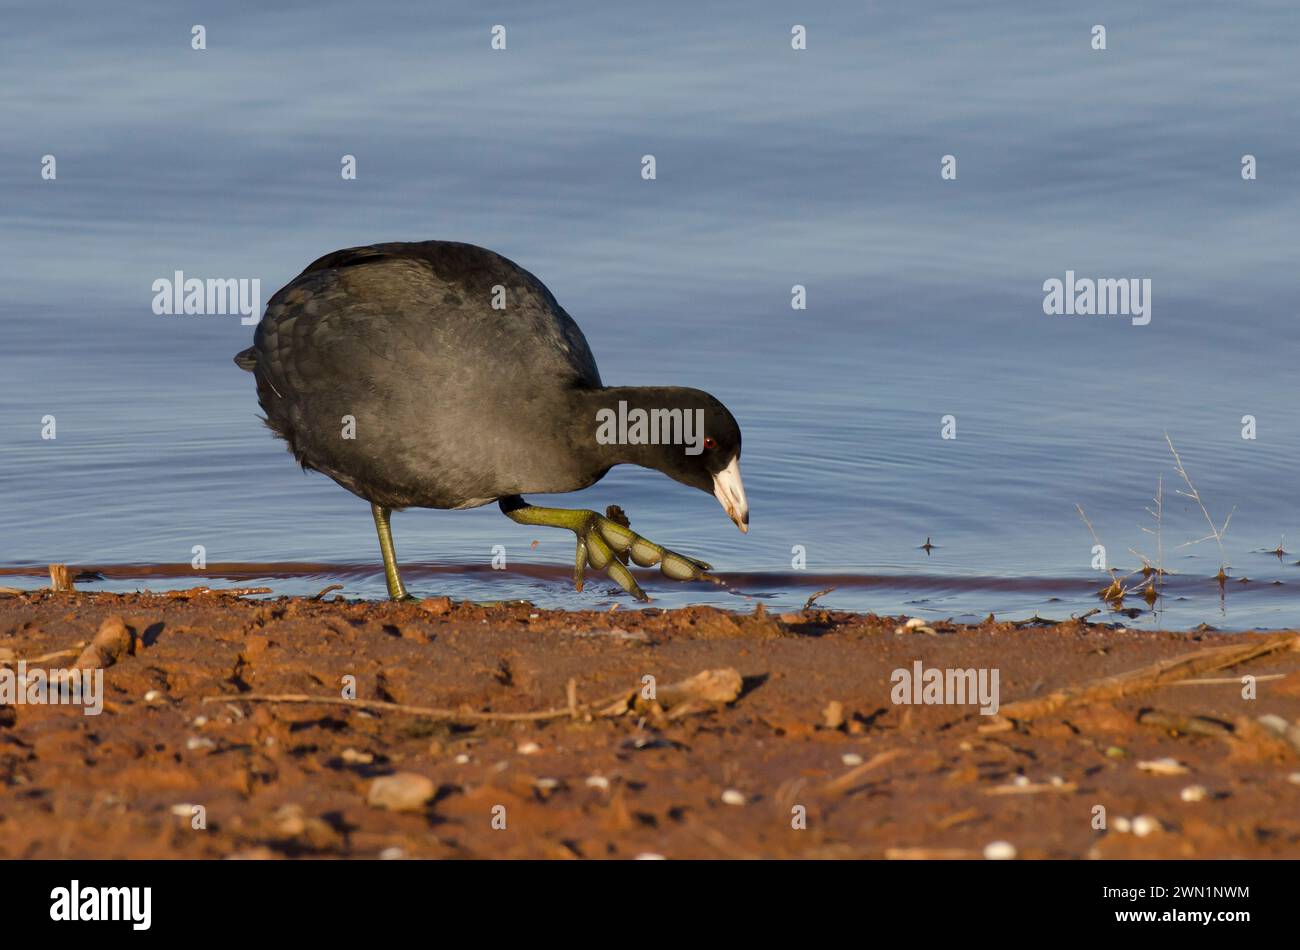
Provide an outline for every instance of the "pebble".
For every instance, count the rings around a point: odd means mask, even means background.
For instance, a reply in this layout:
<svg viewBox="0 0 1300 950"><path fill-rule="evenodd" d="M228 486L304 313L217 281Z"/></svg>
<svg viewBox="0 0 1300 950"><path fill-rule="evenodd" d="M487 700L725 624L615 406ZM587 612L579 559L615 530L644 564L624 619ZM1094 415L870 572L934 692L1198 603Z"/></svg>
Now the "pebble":
<svg viewBox="0 0 1300 950"><path fill-rule="evenodd" d="M1013 785L1020 787L1025 787L1031 784L1030 779L1024 775L1016 775L1013 780Z"/></svg>
<svg viewBox="0 0 1300 950"><path fill-rule="evenodd" d="M380 860L406 860L407 854L402 848L393 846L382 850L378 856Z"/></svg>
<svg viewBox="0 0 1300 950"><path fill-rule="evenodd" d="M1141 761L1136 766L1140 769L1156 775L1177 775L1189 773L1189 769L1174 758L1168 757L1155 760Z"/></svg>
<svg viewBox="0 0 1300 950"><path fill-rule="evenodd" d="M456 756L454 760L456 764L464 765L470 763L470 756L462 753Z"/></svg>
<svg viewBox="0 0 1300 950"><path fill-rule="evenodd" d="M907 620L903 627L909 629L913 629L927 625L925 620L913 617Z"/></svg>
<svg viewBox="0 0 1300 950"><path fill-rule="evenodd" d="M160 691L155 689L150 689L145 693L143 698L146 703L151 703L157 701L162 695Z"/></svg>
<svg viewBox="0 0 1300 950"><path fill-rule="evenodd" d="M844 708L842 702L833 700L829 702L822 712L823 721L826 728L831 729L838 729L844 724Z"/></svg>
<svg viewBox="0 0 1300 950"><path fill-rule="evenodd" d="M1133 819L1132 826L1132 830L1135 835L1139 837L1144 837L1152 833L1161 829L1160 824L1154 817L1143 815Z"/></svg>
<svg viewBox="0 0 1300 950"><path fill-rule="evenodd" d="M419 811L435 794L435 784L426 776L413 773L397 773L392 775L378 777L372 781L368 795L368 805L394 811Z"/></svg>
<svg viewBox="0 0 1300 950"><path fill-rule="evenodd" d="M609 778L599 775L590 775L585 781L586 786L590 788L594 788L603 790L607 790L610 786Z"/></svg>
<svg viewBox="0 0 1300 950"><path fill-rule="evenodd" d="M192 724L196 727L201 727L207 724L208 720L206 716L198 716L193 720Z"/></svg>
<svg viewBox="0 0 1300 950"><path fill-rule="evenodd" d="M1112 826L1115 831L1121 833L1129 833L1132 829L1132 822L1126 817L1122 816L1118 816L1112 820Z"/></svg>
<svg viewBox="0 0 1300 950"><path fill-rule="evenodd" d="M533 755L541 751L541 746L535 742L529 741L521 744L516 748L520 755Z"/></svg>
<svg viewBox="0 0 1300 950"><path fill-rule="evenodd" d="M451 598L443 596L444 597L434 597L421 600L419 606L426 613L432 616L440 616L449 613L452 608Z"/></svg>
<svg viewBox="0 0 1300 950"><path fill-rule="evenodd" d="M216 744L212 739L205 737L188 737L186 744L186 749L192 751L205 748L213 748Z"/></svg>
<svg viewBox="0 0 1300 950"><path fill-rule="evenodd" d="M1205 786L1197 785L1192 785L1182 789L1180 793L1180 798L1185 802L1197 802L1202 801L1208 796L1208 791Z"/></svg>
<svg viewBox="0 0 1300 950"><path fill-rule="evenodd" d="M746 803L746 799L743 793L735 789L727 789L722 793L721 800L728 805L741 806Z"/></svg>
<svg viewBox="0 0 1300 950"><path fill-rule="evenodd" d="M187 818L191 818L194 814L193 810L195 806L190 803L178 803L171 806L170 810L173 815Z"/></svg>
<svg viewBox="0 0 1300 950"><path fill-rule="evenodd" d="M1286 719L1275 714L1267 714L1258 717L1257 721L1263 726L1273 732L1280 735L1285 735L1289 728L1289 724Z"/></svg>
<svg viewBox="0 0 1300 950"><path fill-rule="evenodd" d="M373 762L374 758L373 754L358 751L352 748L347 748L342 751L340 758L346 763L353 764L369 764Z"/></svg>
<svg viewBox="0 0 1300 950"><path fill-rule="evenodd" d="M1016 858L1017 854L1017 850L1011 843L1004 841L996 841L987 845L984 849L983 854L985 859L992 860L1012 860Z"/></svg>
<svg viewBox="0 0 1300 950"><path fill-rule="evenodd" d="M666 858L661 854L650 852L643 852L635 856L635 860L666 860Z"/></svg>
<svg viewBox="0 0 1300 950"><path fill-rule="evenodd" d="M1293 784L1300 785L1300 771L1296 772L1293 772L1288 775L1288 781Z"/></svg>
<svg viewBox="0 0 1300 950"><path fill-rule="evenodd" d="M547 777L548 778L540 778L534 783L536 788L542 791L552 791L556 789L560 786L559 780Z"/></svg>
<svg viewBox="0 0 1300 950"><path fill-rule="evenodd" d="M845 753L842 757L843 764L847 766L857 766L863 764L864 760L862 756L856 753Z"/></svg>

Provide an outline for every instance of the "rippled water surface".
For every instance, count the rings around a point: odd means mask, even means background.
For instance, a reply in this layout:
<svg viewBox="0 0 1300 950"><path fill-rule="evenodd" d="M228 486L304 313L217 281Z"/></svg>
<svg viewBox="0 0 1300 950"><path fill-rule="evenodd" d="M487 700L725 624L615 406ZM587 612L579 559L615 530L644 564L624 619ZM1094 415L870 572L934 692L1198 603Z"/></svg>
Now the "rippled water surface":
<svg viewBox="0 0 1300 950"><path fill-rule="evenodd" d="M384 594L369 507L319 474L304 475L261 424L251 379L230 360L252 337L236 316L155 316L151 282L172 275L260 278L265 298L323 252L372 241L446 238L488 245L540 276L584 329L607 383L699 385L725 400L743 425L752 532L740 536L713 499L648 471L623 467L562 505L621 505L647 537L713 562L731 588L647 581L657 603L796 606L825 586L828 606L939 617L1064 616L1101 606L1084 508L1112 562L1126 572L1158 554L1147 507L1163 478L1162 552L1171 575L1160 612L1112 618L1141 626L1275 627L1300 623L1300 554L1267 554L1300 546L1296 393L1300 169L1300 9L1288 4L1179 4L1175 15L1122 4L828 4L797 14L783 4L571 5L563 15L531 4L497 4L489 14L427 5L323 3L271 12L253 3L7 9L0 47L0 256L5 263L0 309L0 583L35 587L51 560L104 571L103 589L261 583L299 594L341 582L348 597ZM393 518L413 591L574 607L615 603L611 583L568 587L571 535L513 525L492 507L466 512L410 511ZM1044 316L1042 283L1066 273L1152 279L1152 319ZM1225 541L1230 581L1216 584L1220 555L1202 514L1174 469L1167 431L1215 520L1233 514ZM808 50L790 50L791 22L808 25ZM1091 24L1107 24L1109 50L1089 49ZM489 50L491 24L508 26L508 50ZM207 26L208 50L189 49L191 24ZM1241 180L1244 153L1258 157L1259 180ZM340 179L342 155L357 156L358 180ZM940 180L940 158L957 157L958 180ZM42 155L57 156L57 181L39 177ZM208 572L188 567L194 545L206 547ZM656 155L657 180L641 180L642 155ZM807 287L807 310L791 309L792 285ZM506 547L508 570L490 569L493 545ZM956 417L956 439L940 438L943 416ZM41 439L44 416L57 419L57 439Z"/></svg>

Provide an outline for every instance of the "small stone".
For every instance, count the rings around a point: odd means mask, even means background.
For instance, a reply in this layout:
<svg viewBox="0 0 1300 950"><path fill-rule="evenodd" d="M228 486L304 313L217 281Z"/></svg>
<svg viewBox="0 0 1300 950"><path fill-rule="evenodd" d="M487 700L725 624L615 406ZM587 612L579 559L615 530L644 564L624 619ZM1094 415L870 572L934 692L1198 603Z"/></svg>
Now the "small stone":
<svg viewBox="0 0 1300 950"><path fill-rule="evenodd" d="M915 618L915 617L907 620L903 627L910 629L914 629L927 626L926 621L921 618Z"/></svg>
<svg viewBox="0 0 1300 950"><path fill-rule="evenodd" d="M1105 754L1109 758L1118 759L1127 757L1127 751L1121 747L1112 745L1106 749Z"/></svg>
<svg viewBox="0 0 1300 950"><path fill-rule="evenodd" d="M1051 785L1055 787L1060 787L1066 784L1063 777L1053 775L1049 780Z"/></svg>
<svg viewBox="0 0 1300 950"><path fill-rule="evenodd" d="M1192 785L1182 789L1180 793L1181 800L1185 802L1199 802L1204 800L1208 795L1208 791L1205 786L1197 785Z"/></svg>
<svg viewBox="0 0 1300 950"><path fill-rule="evenodd" d="M1113 820L1112 825L1115 831L1121 833L1129 833L1132 829L1132 822L1126 817L1122 816L1118 816Z"/></svg>
<svg viewBox="0 0 1300 950"><path fill-rule="evenodd" d="M340 756L345 763L354 764L369 764L373 762L374 758L373 754L359 751L349 747L343 750Z"/></svg>
<svg viewBox="0 0 1300 950"><path fill-rule="evenodd" d="M553 778L546 777L538 779L534 784L536 788L542 791L547 792L552 791L559 788L560 784L559 780Z"/></svg>
<svg viewBox="0 0 1300 950"><path fill-rule="evenodd" d="M402 848L393 846L382 850L378 856L380 860L406 860L407 854Z"/></svg>
<svg viewBox="0 0 1300 950"><path fill-rule="evenodd" d="M635 860L667 860L664 856L660 854L651 852L643 852L636 855Z"/></svg>
<svg viewBox="0 0 1300 950"><path fill-rule="evenodd" d="M1020 787L1025 787L1030 785L1031 783L1030 779L1024 775L1016 775L1013 780L1013 785Z"/></svg>
<svg viewBox="0 0 1300 950"><path fill-rule="evenodd" d="M852 767L860 765L865 761L862 756L856 753L846 753L842 755L841 759L844 765Z"/></svg>
<svg viewBox="0 0 1300 950"><path fill-rule="evenodd" d="M207 717L203 716L198 716L193 720L192 724L196 727L202 727L206 725L208 721Z"/></svg>
<svg viewBox="0 0 1300 950"><path fill-rule="evenodd" d="M199 749L214 748L216 744L212 739L205 737L188 737L186 744L187 750L194 751Z"/></svg>
<svg viewBox="0 0 1300 950"><path fill-rule="evenodd" d="M585 783L588 788L594 788L603 790L607 790L610 786L609 778L599 775L592 775L587 777Z"/></svg>
<svg viewBox="0 0 1300 950"><path fill-rule="evenodd" d="M190 803L178 803L171 806L171 814L179 817L190 818L195 814L193 810L196 806Z"/></svg>
<svg viewBox="0 0 1300 950"><path fill-rule="evenodd" d="M372 781L368 795L368 805L395 811L419 811L435 795L435 786L431 779L423 775L412 773L396 773L391 775L378 777Z"/></svg>
<svg viewBox="0 0 1300 950"><path fill-rule="evenodd" d="M1161 830L1160 823L1153 817L1146 815L1142 815L1133 819L1132 826L1133 833L1138 837L1145 837L1154 832Z"/></svg>
<svg viewBox="0 0 1300 950"><path fill-rule="evenodd" d="M158 700L162 695L160 691L155 689L150 689L145 693L143 698L146 703L152 703Z"/></svg>
<svg viewBox="0 0 1300 950"><path fill-rule="evenodd" d="M517 748L518 753L522 755L533 755L541 751L541 746L535 742L528 741L519 745Z"/></svg>
<svg viewBox="0 0 1300 950"><path fill-rule="evenodd" d="M844 708L841 702L833 700L829 702L822 712L823 719L825 727L833 730L838 729L844 724Z"/></svg>
<svg viewBox="0 0 1300 950"><path fill-rule="evenodd" d="M1258 717L1256 721L1270 731L1285 736L1289 728L1289 722L1284 718L1275 714L1266 714Z"/></svg>
<svg viewBox="0 0 1300 950"><path fill-rule="evenodd" d="M986 860L1012 860L1016 858L1017 854L1017 850L1011 843L1004 841L996 841L987 845L984 849L983 854Z"/></svg>
<svg viewBox="0 0 1300 950"><path fill-rule="evenodd" d="M736 806L742 806L746 803L746 799L743 793L735 789L727 789L722 793L721 800L726 804Z"/></svg>
<svg viewBox="0 0 1300 950"><path fill-rule="evenodd" d="M452 602L449 597L443 596L441 597L432 597L421 600L419 605L422 610L432 616L441 616L450 612L452 608Z"/></svg>
<svg viewBox="0 0 1300 950"><path fill-rule="evenodd" d="M1147 771L1154 775L1179 775L1189 773L1189 769L1172 757L1166 757L1155 760L1141 761L1136 765L1140 770Z"/></svg>
<svg viewBox="0 0 1300 950"><path fill-rule="evenodd" d="M1293 772L1288 775L1288 781L1293 784L1300 785L1300 771L1296 772Z"/></svg>
<svg viewBox="0 0 1300 950"><path fill-rule="evenodd" d="M456 756L454 760L456 764L464 765L470 763L470 756L463 753Z"/></svg>

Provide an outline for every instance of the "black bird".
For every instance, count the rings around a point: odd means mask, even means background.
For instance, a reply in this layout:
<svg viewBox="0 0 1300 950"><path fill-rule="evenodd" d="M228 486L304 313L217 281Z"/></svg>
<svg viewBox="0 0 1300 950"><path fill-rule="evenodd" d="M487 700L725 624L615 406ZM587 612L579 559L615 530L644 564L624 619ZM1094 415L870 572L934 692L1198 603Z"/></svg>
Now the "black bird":
<svg viewBox="0 0 1300 950"><path fill-rule="evenodd" d="M461 242L386 243L346 249L320 257L270 299L250 347L234 357L240 368L253 372L266 423L287 445L304 469L320 471L371 504L392 599L407 598L396 564L390 526L390 511L410 507L466 509L497 501L502 512L518 523L566 528L576 533L575 585L580 590L588 561L641 601L647 598L624 563L628 557L641 567L659 564L664 575L677 580L709 579L710 565L662 548L595 511L537 507L523 500L522 494L571 492L595 484L616 464L631 463L660 471L679 482L713 494L742 532L748 531L748 508L739 470L741 432L729 409L705 391L678 387L605 387L581 329L535 276L493 251Z"/></svg>

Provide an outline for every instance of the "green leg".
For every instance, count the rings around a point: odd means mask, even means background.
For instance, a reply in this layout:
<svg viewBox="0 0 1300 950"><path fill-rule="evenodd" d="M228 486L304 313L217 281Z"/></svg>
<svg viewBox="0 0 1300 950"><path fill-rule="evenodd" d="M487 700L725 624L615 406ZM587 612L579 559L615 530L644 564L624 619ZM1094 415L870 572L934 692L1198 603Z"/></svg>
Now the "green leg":
<svg viewBox="0 0 1300 950"><path fill-rule="evenodd" d="M610 518L589 510L550 508L531 505L518 496L500 499L499 505L503 513L520 524L563 528L574 532L577 537L574 578L576 590L583 590L583 570L589 562L596 569L605 571L607 575L638 600L644 601L648 599L618 555L626 554L639 566L647 567L659 564L662 573L672 579L685 581L702 580L720 582L708 573L711 565L666 549L639 535Z"/></svg>
<svg viewBox="0 0 1300 950"><path fill-rule="evenodd" d="M390 599L397 601L412 599L406 592L398 570L390 526L390 510L372 503L372 512L378 536L385 569L385 576Z"/></svg>

